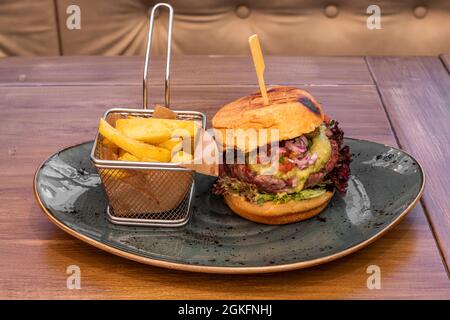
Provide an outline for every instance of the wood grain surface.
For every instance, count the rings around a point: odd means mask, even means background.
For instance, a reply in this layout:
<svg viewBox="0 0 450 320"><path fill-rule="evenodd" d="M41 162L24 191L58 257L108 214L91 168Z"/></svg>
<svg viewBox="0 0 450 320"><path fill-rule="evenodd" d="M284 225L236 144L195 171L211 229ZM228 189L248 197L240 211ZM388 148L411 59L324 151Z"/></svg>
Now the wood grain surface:
<svg viewBox="0 0 450 320"><path fill-rule="evenodd" d="M450 267L450 200L448 188L450 182L450 76L439 59L431 57L396 58L370 57L368 62L401 147L415 155L423 166L426 174L426 191L423 197L423 202L431 224L448 268Z"/></svg>
<svg viewBox="0 0 450 320"><path fill-rule="evenodd" d="M47 85L141 85L142 81L144 57L102 57L54 57L12 58L0 60L0 85L28 86ZM267 84L287 85L292 84L338 85L361 84L374 84L368 72L363 58L333 57L266 57L266 67L265 80ZM174 57L171 66L171 83L181 85L258 85L251 57L199 56ZM160 59L154 59L149 70L150 85L163 85L165 61Z"/></svg>
<svg viewBox="0 0 450 320"><path fill-rule="evenodd" d="M109 107L139 107L142 101L140 79L117 65L129 65L129 69L139 73L139 61L128 58L73 58L9 58L0 60L0 108L4 120L0 128L0 248L0 298L78 298L85 299L120 298L147 299L186 298L209 299L280 298L284 299L341 298L450 298L450 285L439 250L420 203L391 233L361 251L334 262L313 268L277 274L234 276L198 274L167 270L136 263L106 253L69 236L47 220L34 200L32 192L32 176L38 165L52 153L66 146L93 139L98 119ZM271 74L271 66L275 64L285 73L285 83L299 84L308 83L307 87L323 104L327 112L340 121L348 136L395 145L396 140L375 86L363 58L266 58L267 78L282 84L282 73ZM190 66L177 69L178 85L173 84L173 106L177 109L192 109L205 112L209 119L221 105L257 89L255 75L238 72L247 68L247 59L221 57L221 63L210 67L214 70L208 77L207 64L200 66L203 58L184 58ZM378 264L382 273L382 290L369 290L366 285L367 278L366 267ZM66 267L77 264L81 269L81 290L67 290L66 285ZM150 103L162 102L162 87L153 85L150 89ZM201 75L187 74L196 63L203 70ZM296 63L305 75L293 75L290 71ZM25 74L26 84L16 80L19 74ZM64 74L65 67L72 71Z"/></svg>
<svg viewBox="0 0 450 320"><path fill-rule="evenodd" d="M446 67L449 72L450 72L450 54L444 54L446 55L441 55L440 58Z"/></svg>

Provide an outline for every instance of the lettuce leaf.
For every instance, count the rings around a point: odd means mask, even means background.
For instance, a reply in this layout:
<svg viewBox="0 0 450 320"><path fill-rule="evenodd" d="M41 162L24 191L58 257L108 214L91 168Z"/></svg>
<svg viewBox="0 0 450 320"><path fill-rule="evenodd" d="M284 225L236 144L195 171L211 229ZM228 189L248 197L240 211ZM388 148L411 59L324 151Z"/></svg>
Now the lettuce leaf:
<svg viewBox="0 0 450 320"><path fill-rule="evenodd" d="M327 192L325 188L315 188L313 189L304 189L299 192L293 193L271 194L259 193L255 195L255 199L257 203L261 204L267 201L272 201L276 203L285 203L289 201L298 201L310 199L320 196Z"/></svg>

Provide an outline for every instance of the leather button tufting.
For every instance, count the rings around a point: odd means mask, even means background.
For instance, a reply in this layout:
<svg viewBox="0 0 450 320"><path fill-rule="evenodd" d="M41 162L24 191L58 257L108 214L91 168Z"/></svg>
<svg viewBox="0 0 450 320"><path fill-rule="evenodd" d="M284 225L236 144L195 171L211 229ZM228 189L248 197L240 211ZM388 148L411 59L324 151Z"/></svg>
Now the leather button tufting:
<svg viewBox="0 0 450 320"><path fill-rule="evenodd" d="M329 18L333 18L337 16L339 12L339 10L337 6L335 5L327 5L324 10L324 14Z"/></svg>
<svg viewBox="0 0 450 320"><path fill-rule="evenodd" d="M427 7L423 6L416 6L413 11L415 17L419 19L423 19L427 14L428 10Z"/></svg>
<svg viewBox="0 0 450 320"><path fill-rule="evenodd" d="M236 14L239 18L243 19L247 18L250 14L250 9L246 6L244 5L240 5L236 7Z"/></svg>

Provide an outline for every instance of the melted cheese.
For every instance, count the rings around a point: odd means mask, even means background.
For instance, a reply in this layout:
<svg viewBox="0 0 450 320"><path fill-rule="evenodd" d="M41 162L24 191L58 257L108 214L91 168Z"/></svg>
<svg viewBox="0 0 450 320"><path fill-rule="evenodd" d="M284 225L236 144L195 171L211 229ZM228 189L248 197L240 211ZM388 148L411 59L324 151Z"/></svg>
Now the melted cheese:
<svg viewBox="0 0 450 320"><path fill-rule="evenodd" d="M310 151L310 155L316 153L318 157L314 165L308 167L302 170L296 167L286 173L279 171L273 173L273 168L267 165L253 164L249 165L251 169L259 174L273 174L275 177L283 179L290 179L295 177L297 181L297 185L288 193L294 192L298 192L302 190L306 181L310 175L319 171L323 168L330 158L331 156L331 146L330 142L325 133L326 127L321 125L320 129L320 133L312 139L312 145Z"/></svg>

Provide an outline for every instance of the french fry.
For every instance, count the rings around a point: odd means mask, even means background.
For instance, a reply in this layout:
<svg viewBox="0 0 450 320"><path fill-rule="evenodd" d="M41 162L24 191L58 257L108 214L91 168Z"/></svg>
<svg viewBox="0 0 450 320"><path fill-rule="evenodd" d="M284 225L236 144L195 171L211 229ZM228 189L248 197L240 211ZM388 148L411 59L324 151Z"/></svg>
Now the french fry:
<svg viewBox="0 0 450 320"><path fill-rule="evenodd" d="M165 141L159 144L158 145L158 146L166 149L170 151L171 151L172 154L180 150L182 146L182 139L180 138L172 138L170 139Z"/></svg>
<svg viewBox="0 0 450 320"><path fill-rule="evenodd" d="M111 143L108 139L104 138L102 140L102 144L105 146L110 146L111 144Z"/></svg>
<svg viewBox="0 0 450 320"><path fill-rule="evenodd" d="M192 138L196 135L200 127L201 126L193 121L187 120L166 119L146 118L133 118L131 119L119 119L116 123L116 128L123 133L137 140L153 143L160 143L170 138L175 130L184 129ZM169 138L158 142L151 142L151 137L155 135L161 135L160 131L169 132Z"/></svg>
<svg viewBox="0 0 450 320"><path fill-rule="evenodd" d="M102 139L101 142L101 157L107 160L117 160L119 155L119 151L117 146L112 143L108 140L106 139Z"/></svg>
<svg viewBox="0 0 450 320"><path fill-rule="evenodd" d="M117 148L114 149L109 147L109 146L102 145L100 150L101 158L107 160L116 160L118 159Z"/></svg>
<svg viewBox="0 0 450 320"><path fill-rule="evenodd" d="M154 110L153 114L153 118L166 119L176 119L177 115L176 113L169 109L160 105L156 104Z"/></svg>
<svg viewBox="0 0 450 320"><path fill-rule="evenodd" d="M123 116L121 114L115 113L109 113L106 120L111 126L115 127L116 122L117 120L122 118Z"/></svg>
<svg viewBox="0 0 450 320"><path fill-rule="evenodd" d="M119 156L118 160L123 161L139 161L139 159L133 155L127 152L126 151L123 155Z"/></svg>
<svg viewBox="0 0 450 320"><path fill-rule="evenodd" d="M176 153L172 156L171 162L179 163L177 162L184 163L192 162L193 158L192 154L182 151L180 151Z"/></svg>
<svg viewBox="0 0 450 320"><path fill-rule="evenodd" d="M116 145L120 148L140 159L153 159L160 162L169 162L171 159L170 151L166 149L159 147L147 144L133 139L125 135L118 130L109 125L104 119L100 119L99 128L99 133L108 140ZM116 121L119 122L120 120Z"/></svg>
<svg viewBox="0 0 450 320"><path fill-rule="evenodd" d="M149 162L161 162L150 158L141 158L143 159L138 158L135 156L125 151L122 156L119 157L118 160L123 161L129 161L142 162L140 161Z"/></svg>
<svg viewBox="0 0 450 320"><path fill-rule="evenodd" d="M116 129L125 135L131 138L136 140L153 144L158 144L163 142L171 138L172 134L171 128L166 125L162 123L156 122L149 123L141 121L146 119L134 118L136 119L120 119L116 121Z"/></svg>

